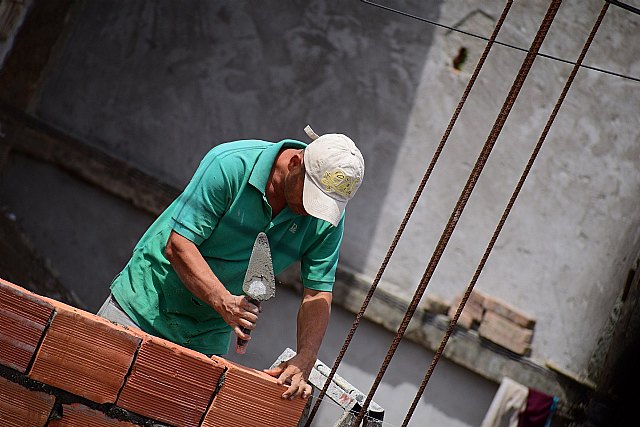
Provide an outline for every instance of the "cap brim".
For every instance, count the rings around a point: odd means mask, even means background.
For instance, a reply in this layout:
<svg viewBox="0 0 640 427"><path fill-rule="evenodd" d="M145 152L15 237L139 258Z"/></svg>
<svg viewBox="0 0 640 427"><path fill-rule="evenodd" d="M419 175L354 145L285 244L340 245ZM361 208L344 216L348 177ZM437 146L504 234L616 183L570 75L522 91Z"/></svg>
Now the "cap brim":
<svg viewBox="0 0 640 427"><path fill-rule="evenodd" d="M312 180L306 172L305 177L303 193L303 205L307 214L331 223L334 227L338 225L347 202L336 200L322 191Z"/></svg>

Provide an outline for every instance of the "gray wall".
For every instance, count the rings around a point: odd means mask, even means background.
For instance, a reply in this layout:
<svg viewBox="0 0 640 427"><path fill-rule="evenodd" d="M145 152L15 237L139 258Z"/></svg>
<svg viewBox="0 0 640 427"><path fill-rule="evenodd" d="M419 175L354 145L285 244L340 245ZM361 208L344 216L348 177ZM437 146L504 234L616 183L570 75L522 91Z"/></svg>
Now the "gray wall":
<svg viewBox="0 0 640 427"><path fill-rule="evenodd" d="M583 375L598 334L640 250L638 207L640 203L640 132L636 126L640 102L640 84L584 70L576 80L480 280L476 289L501 298L537 317L533 356L543 361L549 360L571 371ZM446 298L462 291L469 282L567 76L571 66L541 59L536 62L456 231L432 282L431 291ZM457 198L511 84L524 54L496 47L467 104L434 173L430 185L407 232L409 237L396 253L400 261L390 268L387 278L402 283L415 283L423 272L425 255L432 250ZM445 36L436 38L423 72L423 79L409 121L407 137L396 160L401 165L416 165L429 159L468 77L450 72L446 66L453 43ZM639 47L618 45L622 38L638 34L638 17L612 7L587 58L587 63L640 76ZM575 59L603 2L566 2L559 12L542 52ZM548 2L516 2L506 24L503 40L527 47ZM406 205L419 178L408 176L405 167L395 167L391 187L399 189L392 197L385 197L383 218L398 217L396 206ZM444 5L440 13L451 23L463 19L468 12L451 2ZM379 221L372 247L381 252L383 244L391 239L390 227ZM368 269L379 262L380 254L372 252L366 265ZM483 5L484 10L494 17L498 13ZM620 50L631 56L623 59ZM471 28L480 26L472 21Z"/></svg>
<svg viewBox="0 0 640 427"><path fill-rule="evenodd" d="M16 216L19 224L40 254L47 259L65 286L74 292L83 308L95 312L103 303L109 292L108 288L115 275L124 267L138 239L153 220L151 216L133 208L126 202L62 172L56 168L21 156L10 156L0 178L0 203Z"/></svg>
<svg viewBox="0 0 640 427"><path fill-rule="evenodd" d="M462 45L477 59L483 43L357 2L153 2L135 1L116 6L106 1L90 1L83 7L61 56L48 79L36 110L40 117L177 185L184 185L203 154L213 145L228 140L252 137L275 140L288 137L303 138L302 127L309 122L320 132L342 131L358 141L367 161L367 179L350 209L342 263L373 277L472 71L471 63L453 73L450 62ZM639 85L635 83L583 69L579 75L476 289L503 299L538 318L533 357L549 360L574 372L583 373L597 336L640 247L637 210L640 182L637 120ZM431 283L429 291L448 299L465 289L571 66L546 59L538 59ZM413 292L525 54L496 46L471 95L384 279ZM586 60L590 64L640 76L639 44L623 42L637 33L638 17L612 7ZM575 59L602 2L593 1L564 3L542 49L545 53ZM403 3L405 11L489 35L503 2L415 2ZM499 39L527 48L546 9L546 1L516 2Z"/></svg>
<svg viewBox="0 0 640 427"><path fill-rule="evenodd" d="M85 3L33 109L40 118L173 184L183 187L207 149L221 142L241 138L281 139L291 137L305 139L302 129L308 122L319 132L339 131L351 135L361 148L367 163L366 181L349 208L346 239L341 254L342 264L367 276L373 277L465 86L484 43L357 2L317 1L206 2L136 1L117 3L93 0ZM537 317L532 357L583 375L598 335L639 251L640 132L637 123L640 88L638 83L590 71L581 70L476 288L501 299ZM449 299L464 291L570 70L569 65L541 58L535 64L427 292ZM495 46L383 279L401 287L410 298L525 54ZM638 36L639 17L612 6L585 62L640 77L640 44L628 42ZM504 2L411 1L395 7L488 36ZM541 51L574 60L600 8L602 1L565 1ZM98 247L85 268L99 270L101 283L114 275L123 263L99 264L105 251L123 259L150 218L128 213L116 214L104 207L99 217L66 218L71 227L86 221L78 230L102 228L118 231L122 224L133 224L111 251ZM527 48L546 9L547 1L516 2L499 39ZM61 247L84 256L87 243L84 231L41 232L44 247ZM469 48L470 60L459 73L452 70L451 61L462 46ZM16 207L24 205L23 221L41 226L20 195L12 197ZM79 280L71 265L65 273L65 281ZM25 171L8 172L17 183ZM5 194L15 190L5 179ZM77 202L84 196L59 196Z"/></svg>
<svg viewBox="0 0 640 427"><path fill-rule="evenodd" d="M0 5L0 14L2 14L3 18L8 16L13 18L10 22L10 26L6 28L7 21L3 22L3 37L0 41L0 66L2 66L7 55L13 45L14 39L20 28L29 8L33 2L33 0L27 0L20 2L3 2Z"/></svg>

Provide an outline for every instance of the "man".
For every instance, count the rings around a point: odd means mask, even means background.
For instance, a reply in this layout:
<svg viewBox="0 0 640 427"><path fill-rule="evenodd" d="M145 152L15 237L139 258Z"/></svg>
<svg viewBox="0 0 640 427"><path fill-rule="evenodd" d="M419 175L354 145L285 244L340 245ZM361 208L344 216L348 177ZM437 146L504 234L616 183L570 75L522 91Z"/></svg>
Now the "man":
<svg viewBox="0 0 640 427"><path fill-rule="evenodd" d="M136 326L147 332L208 355L221 355L228 351L231 330L241 339L251 339L240 328L254 329L260 309L243 298L242 284L255 238L260 231L265 232L269 239L275 275L297 260L301 260L301 273L304 291L297 318L297 356L267 373L277 377L280 384L291 384L282 398L309 397L312 388L306 382L313 366L329 320L332 289L344 225L344 208L361 184L364 174L364 159L351 139L341 134L327 134L319 137L308 127L304 129L313 141L308 145L296 140L284 140L277 143L255 140L236 141L217 146L206 155L185 190L153 223L135 247L130 261L111 284L111 294L97 314L119 323Z"/></svg>

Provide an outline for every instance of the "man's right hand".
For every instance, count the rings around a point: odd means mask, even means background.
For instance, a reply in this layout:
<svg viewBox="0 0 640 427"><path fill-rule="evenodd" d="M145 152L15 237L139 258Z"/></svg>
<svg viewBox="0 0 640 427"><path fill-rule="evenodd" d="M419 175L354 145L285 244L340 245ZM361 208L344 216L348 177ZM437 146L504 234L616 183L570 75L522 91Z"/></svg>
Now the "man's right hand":
<svg viewBox="0 0 640 427"><path fill-rule="evenodd" d="M225 322L231 326L233 330L240 339L246 340L250 340L250 335L242 331L242 327L249 330L255 329L256 324L260 308L252 303L244 296L236 296L229 293L222 298L215 308L225 321Z"/></svg>
<svg viewBox="0 0 640 427"><path fill-rule="evenodd" d="M165 255L189 291L212 307L222 316L224 321L231 326L236 334L242 339L248 340L251 336L241 331L241 327L254 330L260 308L250 302L243 296L233 296L218 279L203 258L195 244L172 230L165 248Z"/></svg>

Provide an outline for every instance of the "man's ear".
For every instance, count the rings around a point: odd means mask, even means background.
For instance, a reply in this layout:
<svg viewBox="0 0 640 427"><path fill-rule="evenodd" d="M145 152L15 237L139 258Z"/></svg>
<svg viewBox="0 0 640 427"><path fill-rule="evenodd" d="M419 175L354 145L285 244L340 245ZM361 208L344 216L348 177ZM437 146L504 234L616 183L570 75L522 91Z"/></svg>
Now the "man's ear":
<svg viewBox="0 0 640 427"><path fill-rule="evenodd" d="M291 156L288 166L289 171L290 171L294 170L302 165L304 157L304 150L300 150L295 153L295 154Z"/></svg>

